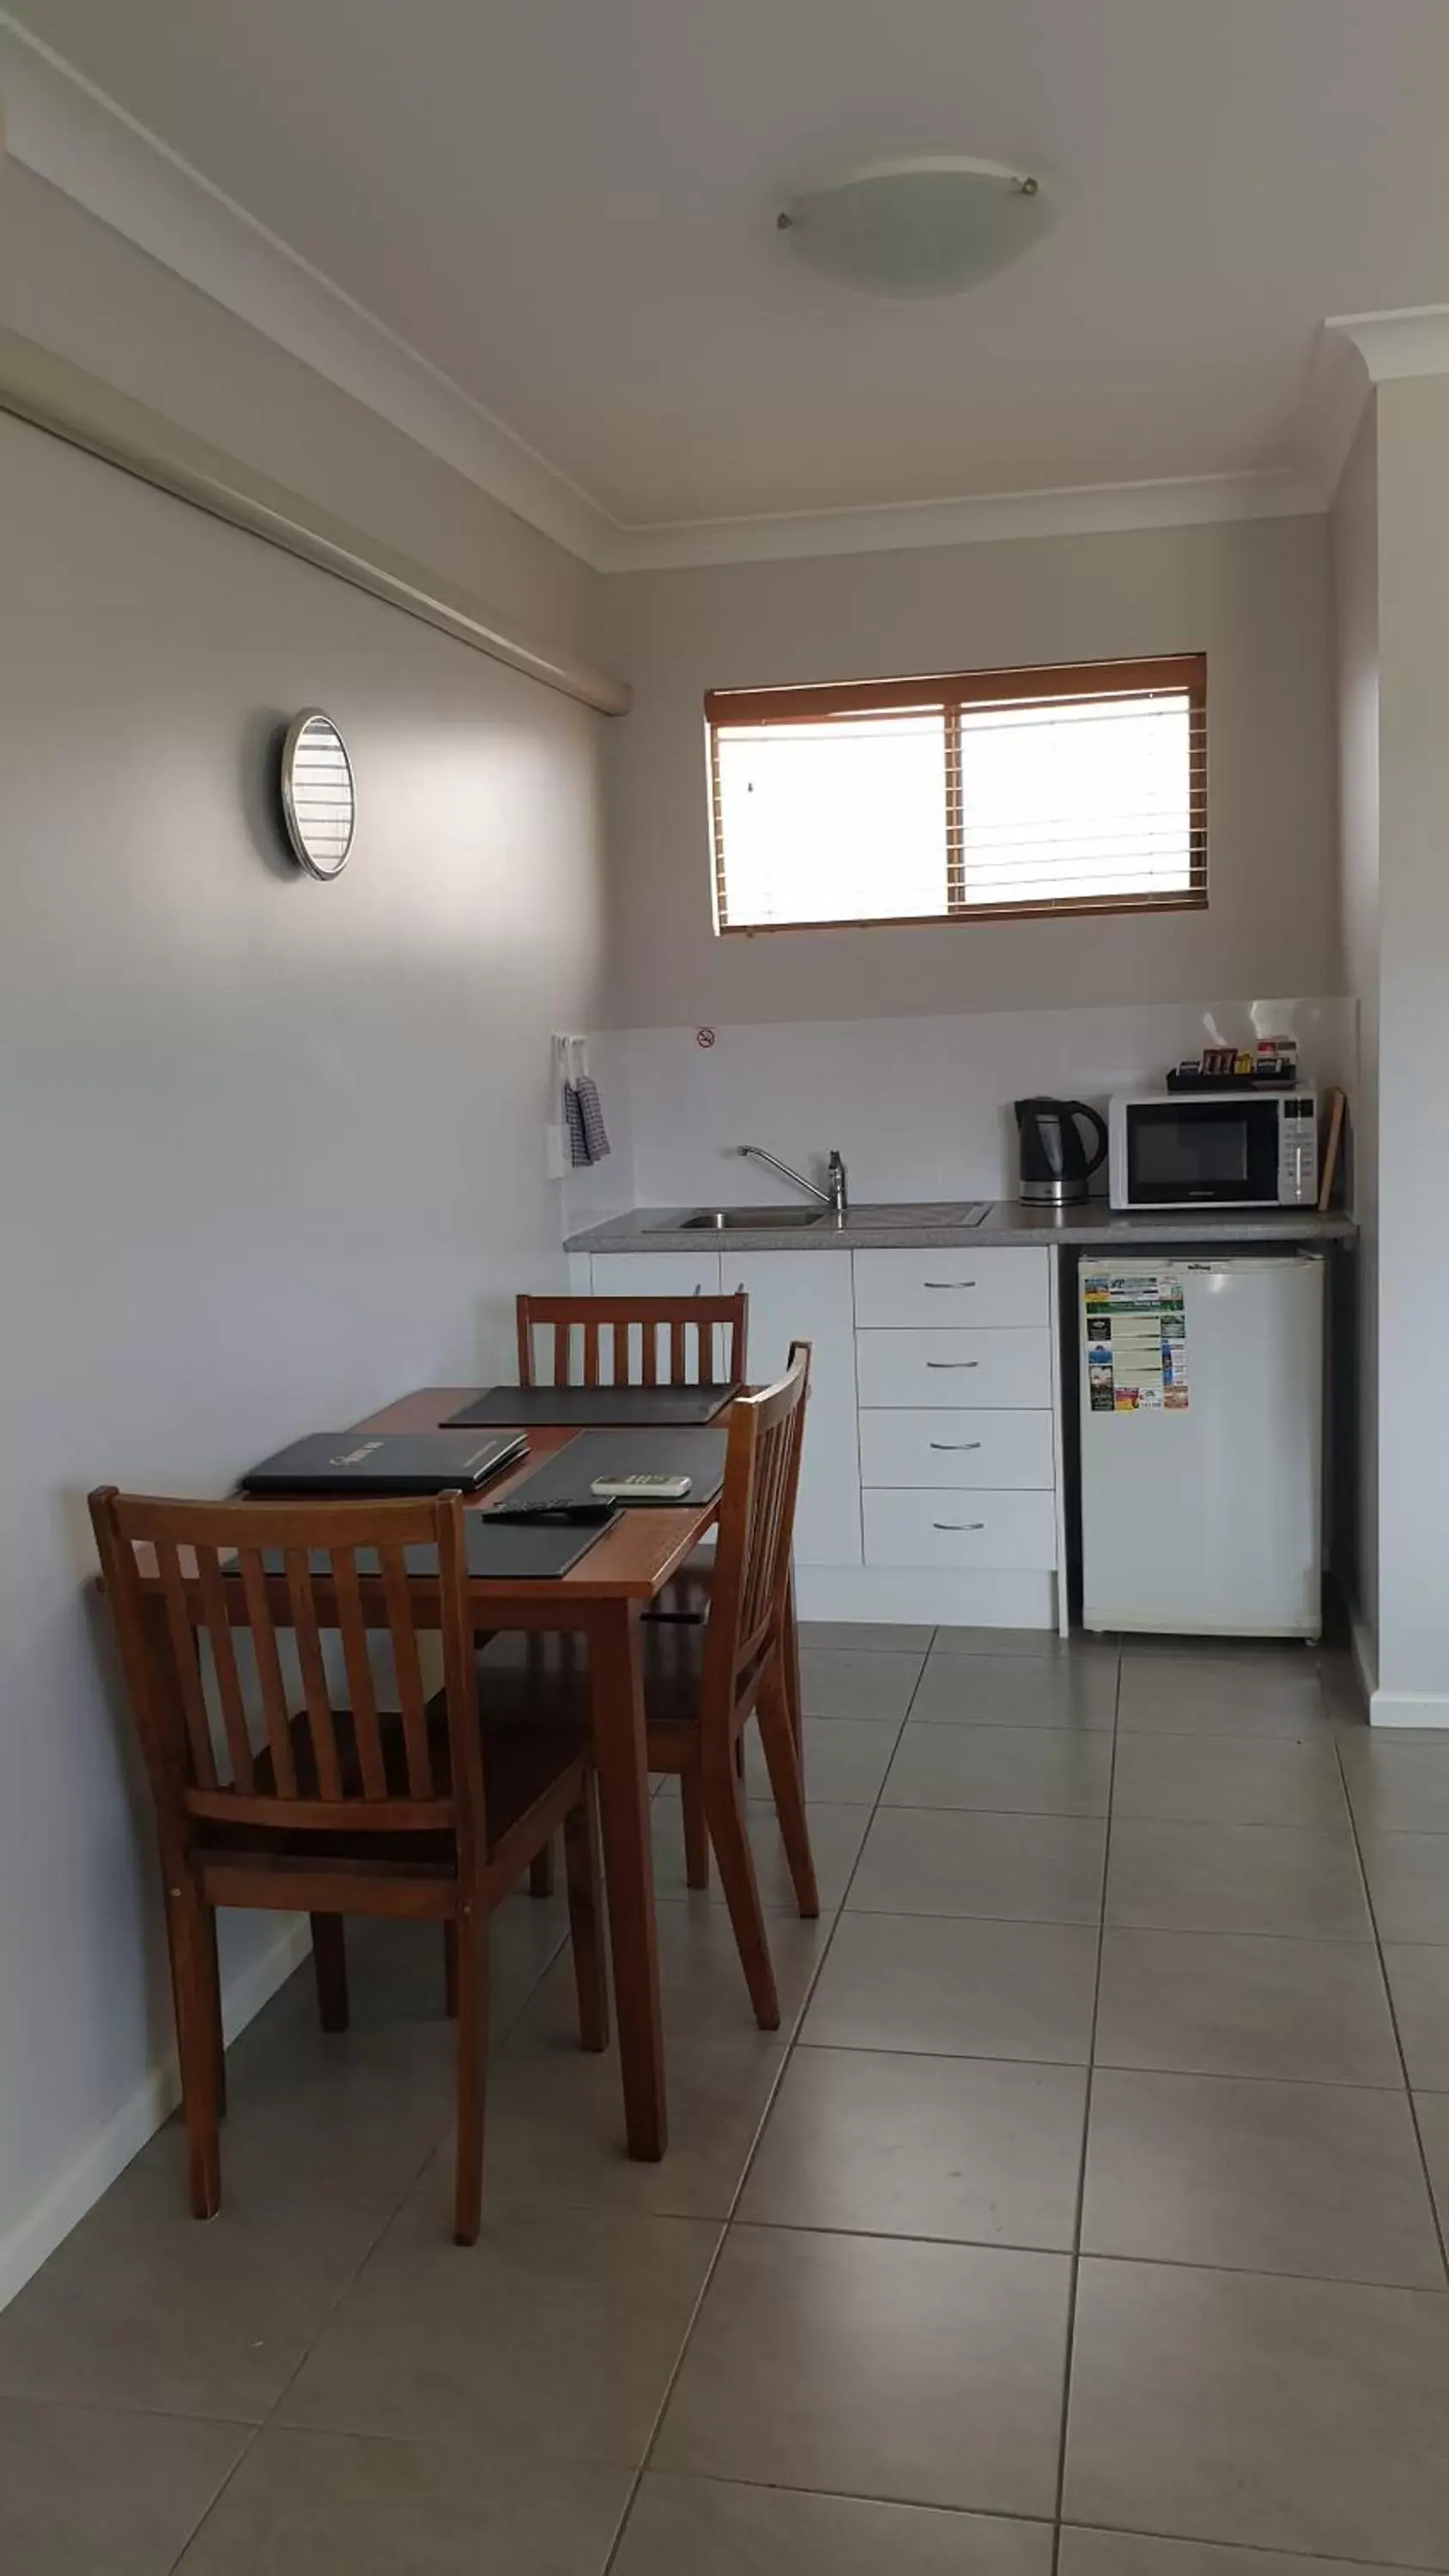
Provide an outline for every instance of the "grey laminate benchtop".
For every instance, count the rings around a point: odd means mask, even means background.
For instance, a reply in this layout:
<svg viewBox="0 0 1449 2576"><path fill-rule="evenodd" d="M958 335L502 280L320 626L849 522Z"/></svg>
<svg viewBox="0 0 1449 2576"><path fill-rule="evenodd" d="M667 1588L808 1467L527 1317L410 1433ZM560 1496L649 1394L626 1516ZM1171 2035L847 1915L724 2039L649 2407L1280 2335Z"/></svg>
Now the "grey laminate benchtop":
<svg viewBox="0 0 1449 2576"><path fill-rule="evenodd" d="M1353 1219L1344 1213L1251 1209L1114 1215L1101 1200L1057 1213L1026 1208L1010 1201L992 1204L981 1223L965 1226L944 1221L938 1209L924 1204L919 1217L889 1223L838 1221L825 1214L815 1225L772 1228L767 1225L722 1231L682 1228L690 1208L641 1208L568 1237L566 1250L594 1254L656 1252L937 1248L974 1245L1008 1246L1056 1242L1070 1249L1151 1250L1164 1245L1206 1247L1273 1244L1325 1244L1351 1241L1357 1232Z"/></svg>

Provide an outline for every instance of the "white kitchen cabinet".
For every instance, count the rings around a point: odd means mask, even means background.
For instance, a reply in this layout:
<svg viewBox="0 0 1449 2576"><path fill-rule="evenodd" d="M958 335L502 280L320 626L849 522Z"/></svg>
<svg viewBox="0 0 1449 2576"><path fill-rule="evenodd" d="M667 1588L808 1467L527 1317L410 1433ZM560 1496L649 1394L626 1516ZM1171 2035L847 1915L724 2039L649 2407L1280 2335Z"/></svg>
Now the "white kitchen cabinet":
<svg viewBox="0 0 1449 2576"><path fill-rule="evenodd" d="M865 1560L868 1566L916 1568L935 1567L995 1572L1048 1571L1056 1564L1055 1496L1048 1492L947 1492L869 1491L864 1496Z"/></svg>
<svg viewBox="0 0 1449 2576"><path fill-rule="evenodd" d="M854 1255L855 1317L857 1327L1046 1326L1049 1320L1050 1255L1043 1247L993 1248L931 1250L894 1250L858 1252Z"/></svg>
<svg viewBox="0 0 1449 2576"><path fill-rule="evenodd" d="M878 1328L859 1333L857 1355L859 1401L862 1406L949 1408L1049 1408L1051 1404L1051 1336L1045 1327L981 1329Z"/></svg>
<svg viewBox="0 0 1449 2576"><path fill-rule="evenodd" d="M601 1295L684 1296L699 1294L719 1295L721 1284L719 1253L687 1253L667 1252L655 1254L616 1254L592 1256L592 1293Z"/></svg>
<svg viewBox="0 0 1449 2576"><path fill-rule="evenodd" d="M727 1294L742 1288L749 1297L749 1375L756 1385L782 1373L792 1339L808 1339L812 1346L812 1382L796 1520L796 1561L802 1565L855 1566L861 1562L860 1483L857 1439L855 1344L850 1253L817 1251L722 1255L721 1284Z"/></svg>
<svg viewBox="0 0 1449 2576"><path fill-rule="evenodd" d="M860 1458L862 1487L921 1489L943 1488L1032 1489L1050 1492L1055 1483L1054 1426L1051 1410L965 1410L871 1407L860 1413Z"/></svg>

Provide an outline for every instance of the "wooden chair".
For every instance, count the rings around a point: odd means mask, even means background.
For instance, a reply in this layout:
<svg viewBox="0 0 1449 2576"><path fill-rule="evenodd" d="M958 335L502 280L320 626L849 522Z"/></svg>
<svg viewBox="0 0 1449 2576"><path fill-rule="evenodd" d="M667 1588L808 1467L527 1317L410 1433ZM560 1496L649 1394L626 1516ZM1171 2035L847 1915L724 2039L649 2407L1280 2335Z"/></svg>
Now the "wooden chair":
<svg viewBox="0 0 1449 2576"><path fill-rule="evenodd" d="M779 2009L735 1753L750 1715L757 1715L784 1846L801 1916L819 1914L798 1750L785 1674L790 1557L809 1372L809 1344L795 1343L786 1376L775 1385L737 1400L731 1409L715 1566L704 1620L641 1624L649 1768L680 1776L692 1883L698 1883L696 1838L713 1848L757 2021L766 2030L778 2027ZM543 1725L575 1723L587 1678L569 1641L499 1639L483 1653L481 1675L490 1706Z"/></svg>
<svg viewBox="0 0 1449 2576"><path fill-rule="evenodd" d="M662 1298L614 1296L517 1297L518 1364L520 1385L670 1385L743 1382L746 1368L748 1298L743 1291L729 1296ZM538 1374L539 1357L545 1357L546 1373Z"/></svg>
<svg viewBox="0 0 1449 2576"><path fill-rule="evenodd" d="M743 1384L747 1360L748 1296L742 1291L727 1296L667 1297L520 1294L516 1301L519 1385L623 1385L662 1386L704 1383ZM552 1848L540 1852L529 1874L534 1896L546 1899L554 1891ZM694 1593L708 1583L711 1559L708 1550L689 1569Z"/></svg>
<svg viewBox="0 0 1449 2576"><path fill-rule="evenodd" d="M489 1914L554 1831L563 1826L582 2045L601 2051L608 2041L593 1778L581 1729L510 1734L481 1724L460 1500L214 1504L133 1497L107 1487L91 1494L91 1511L130 1701L155 1800L172 1970L192 2211L204 2219L220 2208L219 2120L224 2081L214 1910L219 1905L310 1913L321 2024L340 2031L349 2019L343 1921L348 1913L441 1920L445 1931L449 2008L457 2013L458 2099L455 2238L474 2242L481 2214ZM425 1700L414 1589L403 1550L435 1549L444 1689ZM291 1641L305 1706L290 1714L279 1647ZM397 1713L381 1708L375 1664L390 1667ZM328 1665L345 1671L347 1707L336 1705ZM238 1657L236 1631L250 1632L251 1654Z"/></svg>

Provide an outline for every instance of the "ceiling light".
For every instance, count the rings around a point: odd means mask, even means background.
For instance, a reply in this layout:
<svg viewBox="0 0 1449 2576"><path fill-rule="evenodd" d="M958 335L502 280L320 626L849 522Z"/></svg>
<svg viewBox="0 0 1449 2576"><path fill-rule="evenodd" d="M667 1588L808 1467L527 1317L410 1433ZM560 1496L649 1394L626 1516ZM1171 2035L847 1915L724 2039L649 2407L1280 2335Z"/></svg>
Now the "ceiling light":
<svg viewBox="0 0 1449 2576"><path fill-rule="evenodd" d="M818 270L870 292L888 295L941 295L960 292L1007 265L1045 235L1055 212L1034 178L995 162L957 157L933 157L871 165L794 197L777 217L777 227L795 252Z"/></svg>

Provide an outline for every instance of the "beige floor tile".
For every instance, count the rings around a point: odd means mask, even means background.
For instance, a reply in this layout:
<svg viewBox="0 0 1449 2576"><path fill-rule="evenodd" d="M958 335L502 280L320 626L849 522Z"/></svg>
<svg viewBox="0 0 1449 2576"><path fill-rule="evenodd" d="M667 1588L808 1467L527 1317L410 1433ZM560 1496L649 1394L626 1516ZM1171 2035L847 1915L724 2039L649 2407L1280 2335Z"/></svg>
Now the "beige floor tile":
<svg viewBox="0 0 1449 2576"><path fill-rule="evenodd" d="M1113 1749L1110 1734L1038 1729L924 1725L906 1724L881 1793L883 1805L928 1808L973 1808L1003 1812L1104 1816L1107 1810Z"/></svg>
<svg viewBox="0 0 1449 2576"><path fill-rule="evenodd" d="M669 2152L655 2164L633 2160L627 2154L617 2051L592 2057L551 2030L541 2031L525 2016L494 2067L487 2100L486 2189L502 2199L590 2208L600 2215L627 2211L722 2219L727 2216L786 2058L782 2047L753 2028L736 2036L695 2039L672 2031L667 2045ZM443 2224L451 2185L451 2139L437 2155L429 2177Z"/></svg>
<svg viewBox="0 0 1449 2576"><path fill-rule="evenodd" d="M806 1717L802 1726L806 1791L812 1802L873 1806L880 1792L899 1734L899 1723L892 1719L873 1721ZM746 1792L749 1799L771 1802L772 1798L767 1766L757 1727L751 1727L746 1742Z"/></svg>
<svg viewBox="0 0 1449 2576"><path fill-rule="evenodd" d="M1070 2264L1055 2255L736 2226L729 2234L668 2406L653 2457L662 2470L1009 2514L1050 2515L1055 2491Z"/></svg>
<svg viewBox="0 0 1449 2576"><path fill-rule="evenodd" d="M614 2567L617 2576L773 2576L884 2576L998 2576L1051 2576L1051 2531L1045 2524L1010 2521L927 2508L650 2472L643 2479Z"/></svg>
<svg viewBox="0 0 1449 2576"><path fill-rule="evenodd" d="M1306 1938L1370 1940L1373 1932L1352 1838L1331 1828L1328 1832L1265 1824L1244 1825L1117 1819L1113 1825L1107 1883L1106 1920L1125 1927L1294 1935Z"/></svg>
<svg viewBox="0 0 1449 2576"><path fill-rule="evenodd" d="M1356 2561L1350 2569L1339 2559L1149 2538L1108 2531L1089 2531L1063 2526L1058 2576L1410 2576L1409 2570Z"/></svg>
<svg viewBox="0 0 1449 2576"><path fill-rule="evenodd" d="M1300 1647L1279 1652L1192 1655L1136 1651L1123 1657L1118 1705L1119 1724L1125 1731L1265 1737L1325 1734L1329 1720L1314 1658Z"/></svg>
<svg viewBox="0 0 1449 2576"><path fill-rule="evenodd" d="M1131 2068L1391 2087L1402 2082L1400 2063L1376 1956L1371 1946L1259 1936L1110 1930L1104 1936L1096 2041L1097 2063Z"/></svg>
<svg viewBox="0 0 1449 2576"><path fill-rule="evenodd" d="M891 1652L923 1655L931 1645L935 1630L925 1624L802 1620L799 1625L800 1651L824 1649L847 1650L857 1652Z"/></svg>
<svg viewBox="0 0 1449 2576"><path fill-rule="evenodd" d="M440 2240L434 2193L424 2187L402 2212L338 2308L287 2392L275 2420L299 2428L471 2446L483 2438L510 2453L635 2465L641 2460L719 2238L714 2223L669 2217L612 2216L602 2227L597 2212L486 2200L483 2235L471 2250Z"/></svg>
<svg viewBox="0 0 1449 2576"><path fill-rule="evenodd" d="M941 1655L1009 1655L1069 1662L1098 1656L1116 1661L1120 1647L1117 1638L1077 1631L1068 1639L1062 1639L1054 1629L936 1626L932 1652Z"/></svg>
<svg viewBox="0 0 1449 2576"><path fill-rule="evenodd" d="M1414 2094L1414 2105L1430 2181L1439 2216L1441 2229L1449 2230L1449 2094L1420 2090Z"/></svg>
<svg viewBox="0 0 1449 2576"><path fill-rule="evenodd" d="M304 2209L279 2217L233 2194L212 2222L202 2225L191 2217L179 2161L130 2167L0 2316L0 2394L255 2423L265 2416L375 2240L383 2220L375 2210L313 2196Z"/></svg>
<svg viewBox="0 0 1449 2576"><path fill-rule="evenodd" d="M1449 1947L1385 1944L1383 1957L1409 2081L1416 2088L1449 2091Z"/></svg>
<svg viewBox="0 0 1449 2576"><path fill-rule="evenodd" d="M14 2576L167 2576L186 2540L222 2486L250 2437L243 2425L0 2398L0 2566Z"/></svg>
<svg viewBox="0 0 1449 2576"><path fill-rule="evenodd" d="M1029 1655L968 1655L931 1652L910 1710L912 1723L1110 1730L1114 1722L1117 1692L1116 1657L1098 1654L1067 1658Z"/></svg>
<svg viewBox="0 0 1449 2576"><path fill-rule="evenodd" d="M1081 2064L1086 2061L1090 2040L1097 1941L1087 1927L846 1913L839 1922L801 2032L806 2044Z"/></svg>
<svg viewBox="0 0 1449 2576"><path fill-rule="evenodd" d="M843 1900L870 1821L871 1804L831 1804L811 1797L808 1807L811 1841L820 1905L829 1912ZM659 1899L679 1899L706 1909L724 1903L717 1867L712 1866L709 1891L689 1891L686 1881L681 1811L678 1797L665 1793L650 1805L650 1820L656 1891ZM798 1917L797 1903L772 1802L750 1800L747 1819L763 1908L769 1913Z"/></svg>
<svg viewBox="0 0 1449 2576"><path fill-rule="evenodd" d="M1093 2083L1082 2244L1088 2253L1431 2289L1445 2288L1445 2273L1407 2098L1402 2093L1296 2083L1122 2072L1099 2066Z"/></svg>
<svg viewBox="0 0 1449 2576"><path fill-rule="evenodd" d="M852 1648L802 1647L800 1659L803 1714L807 1717L844 1718L859 1721L900 1721L905 1715L920 1677L925 1655L920 1651L875 1651Z"/></svg>
<svg viewBox="0 0 1449 2576"><path fill-rule="evenodd" d="M1227 1823L1276 1823L1311 1829L1348 1830L1348 1818L1335 1748L1331 1743L1199 1736L1124 1734L1119 1734L1113 1792L1113 1817Z"/></svg>
<svg viewBox="0 0 1449 2576"><path fill-rule="evenodd" d="M1441 1833L1393 1831L1367 1826L1360 1828L1363 1860L1379 1936L1386 1943L1423 1943L1449 1945L1449 1844Z"/></svg>
<svg viewBox="0 0 1449 2576"><path fill-rule="evenodd" d="M1080 2270L1069 2419L1064 2520L1394 2565L1449 2567L1449 2448L1444 2439L1444 2391L1449 2382L1449 2297L1396 2289L1087 2259Z"/></svg>
<svg viewBox="0 0 1449 2576"><path fill-rule="evenodd" d="M1339 1742L1351 1801L1361 1828L1372 1833L1407 1832L1449 1834L1449 1735L1437 1734L1427 1741L1414 1730L1359 1730L1340 1730Z"/></svg>
<svg viewBox="0 0 1449 2576"><path fill-rule="evenodd" d="M177 2576L374 2576L475 2576L494 2566L512 2576L602 2576L631 2490L628 2469L555 2460L520 2462L487 2441L461 2452L439 2446L282 2430L265 2427L181 2563Z"/></svg>
<svg viewBox="0 0 1449 2576"><path fill-rule="evenodd" d="M702 1895L679 1900L664 1895L656 1908L665 2046L708 2039L745 2042L767 2058L793 2034L829 1940L832 1917L810 1921L784 1914L769 1917L768 1935L782 2017L777 2033L758 2031L726 1908ZM543 2045L566 2051L577 2047L577 2019L572 1964L561 1958L529 2003L504 2046L508 2051ZM611 2047L607 2061L618 2081L618 2053Z"/></svg>
<svg viewBox="0 0 1449 2576"><path fill-rule="evenodd" d="M1100 1912L1106 1839L1104 1819L882 1806L873 1818L847 1898L847 1910L892 1913L935 1913L1095 1925Z"/></svg>
<svg viewBox="0 0 1449 2576"><path fill-rule="evenodd" d="M1085 2068L806 2047L794 2053L754 2160L740 2205L740 2218L765 2224L1070 2250L1075 2224L1086 2087Z"/></svg>

